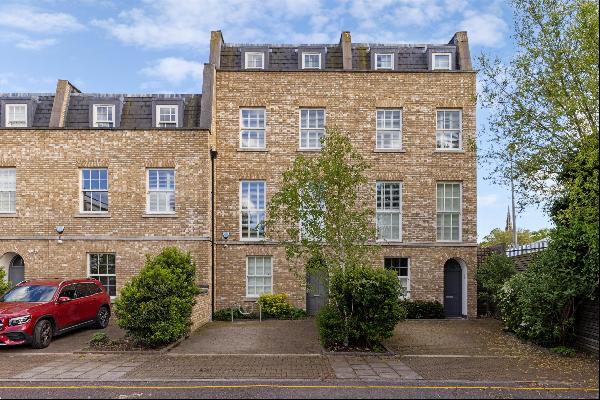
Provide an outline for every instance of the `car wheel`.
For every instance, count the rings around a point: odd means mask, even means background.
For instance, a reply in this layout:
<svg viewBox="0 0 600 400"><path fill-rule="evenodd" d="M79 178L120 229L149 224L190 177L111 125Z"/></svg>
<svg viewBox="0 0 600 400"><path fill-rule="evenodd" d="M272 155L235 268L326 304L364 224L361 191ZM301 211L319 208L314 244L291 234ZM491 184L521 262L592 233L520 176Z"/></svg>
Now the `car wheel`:
<svg viewBox="0 0 600 400"><path fill-rule="evenodd" d="M105 306L101 306L98 311L96 318L95 327L100 329L104 329L108 326L110 318L110 313L109 309Z"/></svg>
<svg viewBox="0 0 600 400"><path fill-rule="evenodd" d="M53 328L52 323L48 320L41 320L35 326L33 334L32 347L37 349L46 348L50 343L52 339L53 335Z"/></svg>

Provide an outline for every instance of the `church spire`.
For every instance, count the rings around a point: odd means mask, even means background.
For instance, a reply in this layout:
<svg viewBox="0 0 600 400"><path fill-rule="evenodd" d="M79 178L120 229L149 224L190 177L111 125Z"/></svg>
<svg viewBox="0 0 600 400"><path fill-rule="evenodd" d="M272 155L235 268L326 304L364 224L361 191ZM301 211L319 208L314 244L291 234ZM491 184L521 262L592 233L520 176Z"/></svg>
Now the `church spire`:
<svg viewBox="0 0 600 400"><path fill-rule="evenodd" d="M505 227L505 231L512 231L512 220L510 212L510 207L508 207L507 212L506 223Z"/></svg>

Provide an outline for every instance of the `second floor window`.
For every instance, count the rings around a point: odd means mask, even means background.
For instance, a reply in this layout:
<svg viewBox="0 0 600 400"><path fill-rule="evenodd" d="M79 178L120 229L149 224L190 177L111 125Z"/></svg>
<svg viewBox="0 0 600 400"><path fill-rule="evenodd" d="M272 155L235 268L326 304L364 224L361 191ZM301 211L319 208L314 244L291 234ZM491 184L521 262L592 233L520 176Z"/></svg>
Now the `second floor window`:
<svg viewBox="0 0 600 400"><path fill-rule="evenodd" d="M81 203L81 212L109 212L108 181L108 169L83 169L81 172L81 194L82 198Z"/></svg>
<svg viewBox="0 0 600 400"><path fill-rule="evenodd" d="M93 126L96 127L107 128L105 127L111 128L115 126L115 105L93 105Z"/></svg>
<svg viewBox="0 0 600 400"><path fill-rule="evenodd" d="M320 69L321 67L321 54L319 53L302 53L302 68L305 69Z"/></svg>
<svg viewBox="0 0 600 400"><path fill-rule="evenodd" d="M245 69L264 69L264 53L260 52L246 52L245 55Z"/></svg>
<svg viewBox="0 0 600 400"><path fill-rule="evenodd" d="M391 149L400 150L402 146L401 135L401 110L390 110L386 109L384 110L377 110L376 133L376 148L386 150Z"/></svg>
<svg viewBox="0 0 600 400"><path fill-rule="evenodd" d="M379 240L401 241L401 211L402 203L401 188L402 186L400 182L377 182L376 187L377 205L376 203L377 232L377 236Z"/></svg>
<svg viewBox="0 0 600 400"><path fill-rule="evenodd" d="M437 241L460 241L461 237L461 183L452 182L437 183Z"/></svg>
<svg viewBox="0 0 600 400"><path fill-rule="evenodd" d="M436 117L436 145L437 149L450 150L460 150L462 147L462 114L460 110L438 110Z"/></svg>
<svg viewBox="0 0 600 400"><path fill-rule="evenodd" d="M147 213L175 213L175 173L174 169L149 169L148 174Z"/></svg>
<svg viewBox="0 0 600 400"><path fill-rule="evenodd" d="M431 56L433 57L432 64L432 69L437 70L450 70L452 69L451 60L451 54L449 53L435 53Z"/></svg>
<svg viewBox="0 0 600 400"><path fill-rule="evenodd" d="M394 54L376 54L375 57L376 57L375 64L375 69L380 70L393 70L394 68L393 58Z"/></svg>
<svg viewBox="0 0 600 400"><path fill-rule="evenodd" d="M321 140L325 134L325 109L300 109L300 149L321 149Z"/></svg>
<svg viewBox="0 0 600 400"><path fill-rule="evenodd" d="M174 128L178 127L178 105L157 105L156 108L156 117L157 127L168 128Z"/></svg>
<svg viewBox="0 0 600 400"><path fill-rule="evenodd" d="M27 127L27 104L6 104L5 109L5 127Z"/></svg>
<svg viewBox="0 0 600 400"><path fill-rule="evenodd" d="M0 168L0 213L15 213L16 209L16 168Z"/></svg>
<svg viewBox="0 0 600 400"><path fill-rule="evenodd" d="M260 239L264 238L264 225L266 213L265 212L265 181L242 181L240 185L240 227L242 239Z"/></svg>
<svg viewBox="0 0 600 400"><path fill-rule="evenodd" d="M240 148L265 148L265 109L241 109L240 113Z"/></svg>

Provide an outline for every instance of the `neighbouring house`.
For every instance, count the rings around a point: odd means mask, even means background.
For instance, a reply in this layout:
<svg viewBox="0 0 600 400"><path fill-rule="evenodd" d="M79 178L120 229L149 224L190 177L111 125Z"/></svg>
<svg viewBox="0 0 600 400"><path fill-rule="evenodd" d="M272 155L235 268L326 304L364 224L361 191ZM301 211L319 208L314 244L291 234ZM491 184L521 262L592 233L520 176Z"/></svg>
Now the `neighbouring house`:
<svg viewBox="0 0 600 400"><path fill-rule="evenodd" d="M338 44L307 45L227 44L219 30L211 34L210 61L205 65L202 94L178 95L86 94L61 79L54 94L0 94L0 266L7 269L12 281L33 277L95 276L102 280L114 295L142 267L144 256L171 244L190 251L198 264L199 284L209 288L202 313L205 319L211 302L213 310L253 302L264 292L286 292L294 304L313 313L323 304L318 292L309 293L290 267L280 239L260 229L269 199L281 184L281 176L298 154L317 154L326 126L337 126L346 133L372 166L362 200L374 209L381 252L374 264L395 270L411 299L439 299L449 316L476 317L476 133L475 72L472 68L466 32L457 32L448 44L352 44L350 32L343 32Z"/></svg>

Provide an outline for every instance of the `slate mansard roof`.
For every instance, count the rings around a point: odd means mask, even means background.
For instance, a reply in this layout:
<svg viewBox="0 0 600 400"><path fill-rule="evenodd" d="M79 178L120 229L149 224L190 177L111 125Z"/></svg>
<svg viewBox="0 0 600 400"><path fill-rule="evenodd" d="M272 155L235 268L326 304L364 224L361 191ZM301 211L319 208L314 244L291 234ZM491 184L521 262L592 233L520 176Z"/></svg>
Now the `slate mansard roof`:
<svg viewBox="0 0 600 400"><path fill-rule="evenodd" d="M65 121L65 128L78 129L92 128L92 108L94 104L115 104L116 129L149 129L155 127L153 116L157 105L166 104L172 104L179 105L179 112L184 114L180 117L180 128L199 128L201 101L201 94L106 94L84 93L70 93L69 100ZM27 103L30 122L28 126L32 128L49 128L50 120L55 95L38 93L0 93L0 121L4 120L3 115L6 111L5 104L16 103Z"/></svg>

